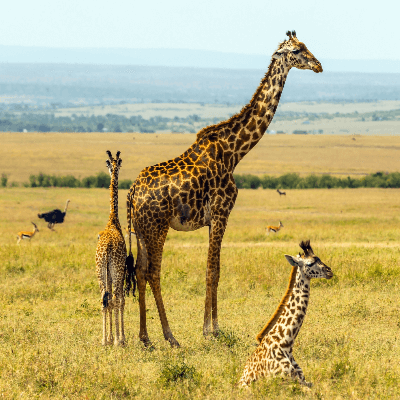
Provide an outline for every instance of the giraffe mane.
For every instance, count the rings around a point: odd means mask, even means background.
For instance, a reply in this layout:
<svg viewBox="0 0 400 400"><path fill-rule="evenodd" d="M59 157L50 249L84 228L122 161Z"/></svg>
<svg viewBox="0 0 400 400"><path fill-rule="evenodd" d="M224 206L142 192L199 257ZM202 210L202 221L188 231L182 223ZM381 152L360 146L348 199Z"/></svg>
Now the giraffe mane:
<svg viewBox="0 0 400 400"><path fill-rule="evenodd" d="M249 103L244 106L243 107L240 112L233 115L228 119L221 122L217 124L207 126L201 129L197 134L197 140L204 138L207 134L212 133L226 127L228 127L231 122L235 119L243 115L250 109L254 106L255 103L258 96L262 90L262 88L269 74L272 69L273 65L276 61L275 59L271 59L268 69L255 92L252 98Z"/></svg>
<svg viewBox="0 0 400 400"><path fill-rule="evenodd" d="M298 267L296 266L292 266L292 270L290 275L289 282L288 286L284 295L276 310L267 323L259 333L256 337L257 340L260 344L264 337L274 326L287 304L289 298L292 293L296 278L297 271Z"/></svg>

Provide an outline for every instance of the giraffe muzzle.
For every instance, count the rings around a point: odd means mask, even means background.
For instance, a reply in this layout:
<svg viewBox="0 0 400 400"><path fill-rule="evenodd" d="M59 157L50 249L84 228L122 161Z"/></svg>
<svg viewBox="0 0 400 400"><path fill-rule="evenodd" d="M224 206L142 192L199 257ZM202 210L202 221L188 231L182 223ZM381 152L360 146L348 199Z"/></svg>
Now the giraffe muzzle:
<svg viewBox="0 0 400 400"><path fill-rule="evenodd" d="M333 277L333 273L331 269L329 267L325 267L324 269L323 267L323 270L325 274L325 278L327 279L331 279Z"/></svg>
<svg viewBox="0 0 400 400"><path fill-rule="evenodd" d="M322 65L318 62L319 63L310 62L308 63L311 69L316 73L322 73L323 71Z"/></svg>

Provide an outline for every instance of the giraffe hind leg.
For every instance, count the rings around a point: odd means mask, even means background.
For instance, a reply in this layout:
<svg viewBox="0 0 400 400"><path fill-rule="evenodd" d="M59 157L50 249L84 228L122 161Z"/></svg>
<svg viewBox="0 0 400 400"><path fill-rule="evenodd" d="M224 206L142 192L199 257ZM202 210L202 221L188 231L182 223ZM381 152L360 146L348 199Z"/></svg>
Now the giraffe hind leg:
<svg viewBox="0 0 400 400"><path fill-rule="evenodd" d="M148 251L148 280L154 296L156 303L162 327L164 338L169 342L172 347L180 347L179 342L174 337L170 328L166 314L161 292L160 277L162 257L163 247L168 230L168 225L160 228L158 240L150 241L146 241L146 247Z"/></svg>
<svg viewBox="0 0 400 400"><path fill-rule="evenodd" d="M147 252L144 243L144 241L139 233L137 237L137 247L138 251L136 263L136 269L137 287L139 295L139 301L140 323L139 338L143 343L146 347L151 346L151 343L149 339L147 330L146 313L146 288L147 282L145 274L147 270Z"/></svg>
<svg viewBox="0 0 400 400"><path fill-rule="evenodd" d="M123 281L114 287L114 307L115 317L114 315L116 330L116 335L114 341L114 345L119 345L123 346L125 343L125 339L123 325L123 311L124 309L123 304L124 300L123 293Z"/></svg>
<svg viewBox="0 0 400 400"><path fill-rule="evenodd" d="M110 302L109 296L109 292L103 290L102 302L103 308L102 307L103 323L103 332L102 345L104 346L108 344L107 339L107 321L108 309Z"/></svg>

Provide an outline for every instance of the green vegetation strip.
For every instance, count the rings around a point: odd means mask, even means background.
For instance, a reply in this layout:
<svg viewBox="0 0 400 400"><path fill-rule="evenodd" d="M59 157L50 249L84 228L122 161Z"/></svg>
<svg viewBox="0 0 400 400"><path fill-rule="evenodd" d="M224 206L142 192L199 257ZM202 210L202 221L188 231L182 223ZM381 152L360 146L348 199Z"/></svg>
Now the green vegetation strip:
<svg viewBox="0 0 400 400"><path fill-rule="evenodd" d="M375 187L380 188L400 188L400 172L388 173L377 172L373 174L367 175L360 178L353 178L349 177L345 178L334 177L330 175L326 174L319 176L313 174L301 178L297 173L289 173L277 177L266 175L260 177L253 175L234 175L235 181L238 188L255 189L261 187L265 189L310 189L323 188L327 189L334 188L353 188L366 187L371 188Z"/></svg>
<svg viewBox="0 0 400 400"><path fill-rule="evenodd" d="M346 178L334 177L328 174L318 176L313 174L303 177L295 173L289 173L277 177L266 175L260 177L255 175L247 174L242 175L234 174L235 183L239 189L256 189L260 188L267 189L315 189L319 188L323 189L338 188L358 188L362 187L371 188L400 188L400 172L389 173L377 172L376 173L364 176L360 178L352 178L349 176ZM41 173L37 175L30 175L29 182L22 185L28 187L65 187L76 188L80 187L87 188L108 188L110 184L110 179L109 175L100 171L97 175L86 177L81 180L71 175L63 176L48 175ZM119 189L129 189L133 181L127 179L119 182ZM0 182L1 187L8 187L8 178L6 174L2 174ZM14 182L9 185L10 187L17 186Z"/></svg>

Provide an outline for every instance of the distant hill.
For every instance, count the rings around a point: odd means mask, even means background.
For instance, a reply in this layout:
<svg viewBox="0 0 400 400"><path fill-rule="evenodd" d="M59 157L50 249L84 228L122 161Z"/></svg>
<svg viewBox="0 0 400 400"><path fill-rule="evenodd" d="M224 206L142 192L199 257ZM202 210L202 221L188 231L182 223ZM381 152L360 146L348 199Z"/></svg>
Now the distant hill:
<svg viewBox="0 0 400 400"><path fill-rule="evenodd" d="M150 102L180 102L244 104L249 101L267 69L232 69L122 65L11 63L2 63L0 67L0 108L7 108L11 104L18 104L22 107L49 107L55 108L74 105L81 105ZM299 101L357 101L400 100L400 73L379 73L333 72L325 71L321 74L293 69L290 73L280 102Z"/></svg>
<svg viewBox="0 0 400 400"><path fill-rule="evenodd" d="M271 54L242 54L200 50L180 49L155 49L93 48L53 48L39 47L7 46L1 45L0 50L0 63L19 63L86 64L109 65L124 65L170 67L212 68L233 69L266 69L269 63ZM340 60L320 59L325 71L330 72L390 73L400 73L400 60Z"/></svg>

